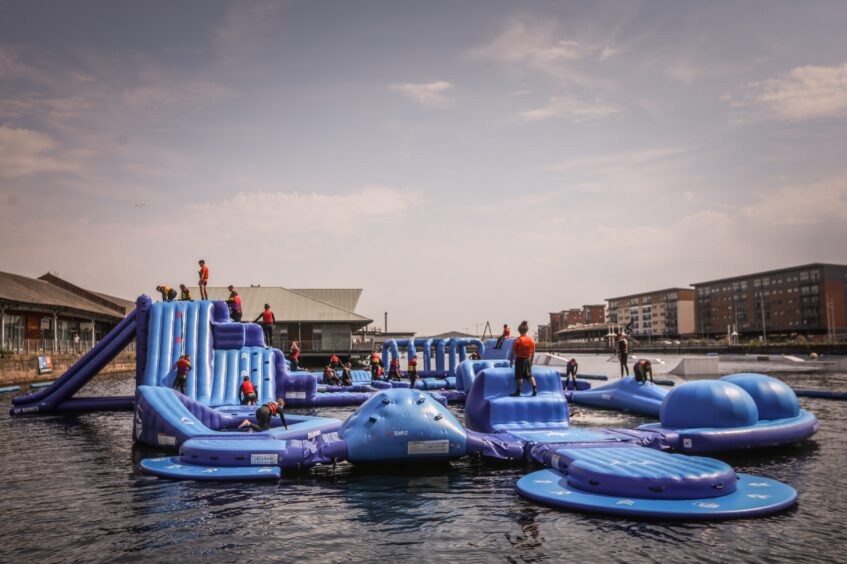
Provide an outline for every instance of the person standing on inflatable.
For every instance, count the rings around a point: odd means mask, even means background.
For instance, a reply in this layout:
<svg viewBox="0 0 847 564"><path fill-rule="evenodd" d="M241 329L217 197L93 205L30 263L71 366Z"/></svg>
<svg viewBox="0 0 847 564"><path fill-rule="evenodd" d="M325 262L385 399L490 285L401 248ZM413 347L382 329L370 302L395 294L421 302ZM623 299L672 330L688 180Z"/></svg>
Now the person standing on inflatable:
<svg viewBox="0 0 847 564"><path fill-rule="evenodd" d="M647 383L647 376L649 375L650 383L654 383L653 378L653 374L651 361L644 359L640 359L634 364L633 373L636 381L640 383Z"/></svg>
<svg viewBox="0 0 847 564"><path fill-rule="evenodd" d="M417 359L415 355L409 359L408 366L408 376L410 384L410 389L415 389L415 385L417 378Z"/></svg>
<svg viewBox="0 0 847 564"><path fill-rule="evenodd" d="M247 418L239 425L239 429L249 427L248 432L258 432L265 431L270 429L270 421L273 416L278 415L285 429L288 429L284 414L284 399L278 398L276 402L269 402L257 409L256 414L256 418L259 424L253 424Z"/></svg>
<svg viewBox="0 0 847 564"><path fill-rule="evenodd" d="M498 337L497 341L493 349L501 349L505 340L509 338L511 333L509 328L507 324L504 324L502 333L500 337Z"/></svg>
<svg viewBox="0 0 847 564"><path fill-rule="evenodd" d="M268 304L264 304L264 311L259 314L253 321L255 323L259 322L262 327L268 348L272 347L272 334L275 321L275 317Z"/></svg>
<svg viewBox="0 0 847 564"><path fill-rule="evenodd" d="M343 366L338 356L334 353L333 353L330 359L330 360L329 364L332 369L336 371L340 370L344 367Z"/></svg>
<svg viewBox="0 0 847 564"><path fill-rule="evenodd" d="M198 272L199 279L198 283L200 294L201 300L208 300L207 287L209 275L209 269L206 265L205 260L202 259L198 261L200 268Z"/></svg>
<svg viewBox="0 0 847 564"><path fill-rule="evenodd" d="M186 392L187 380L188 374L191 368L191 359L190 355L186 354L181 356L176 363L176 374L173 385L173 389L178 391L184 395Z"/></svg>
<svg viewBox="0 0 847 564"><path fill-rule="evenodd" d="M396 357L391 360L389 367L389 371L388 374L389 380L393 380L398 381L400 380L400 363L399 358Z"/></svg>
<svg viewBox="0 0 847 564"><path fill-rule="evenodd" d="M230 315L233 321L237 322L241 322L242 316L242 302L240 297L232 285L228 286L229 294L227 301L230 311Z"/></svg>
<svg viewBox="0 0 847 564"><path fill-rule="evenodd" d="M624 373L629 377L629 371L627 362L628 356L628 343L626 337L619 332L617 335L617 350L620 362L621 378L624 378Z"/></svg>
<svg viewBox="0 0 847 564"><path fill-rule="evenodd" d="M374 351L371 356L370 369L371 367L372 380L376 381L380 380L380 368L382 365L382 361L378 353Z"/></svg>
<svg viewBox="0 0 847 564"><path fill-rule="evenodd" d="M191 298L190 290L184 285L186 284L180 284L180 294L179 301L192 301L192 296Z"/></svg>
<svg viewBox="0 0 847 564"><path fill-rule="evenodd" d="M254 386L250 380L249 376L244 376L239 391L240 401L241 405L255 405L257 401L257 393Z"/></svg>
<svg viewBox="0 0 847 564"><path fill-rule="evenodd" d="M576 391L576 376L578 369L578 364L575 358L571 358L567 364L566 369L565 388L572 379L572 389Z"/></svg>
<svg viewBox="0 0 847 564"><path fill-rule="evenodd" d="M289 352L290 368L293 372L299 370L299 365L300 347L298 341L293 341L290 347Z"/></svg>
<svg viewBox="0 0 847 564"><path fill-rule="evenodd" d="M518 328L520 335L513 343L509 356L510 365L514 365L515 371L515 375L517 390L511 396L516 397L521 395L521 384L524 379L529 379L532 386L532 396L537 396L537 390L536 381L532 374L531 369L532 361L535 350L535 343L533 339L527 335L529 327L527 321L522 321Z"/></svg>
<svg viewBox="0 0 847 564"><path fill-rule="evenodd" d="M177 296L176 290L168 286L162 285L156 287L156 290L160 292L162 297L162 301L167 302L172 302Z"/></svg>

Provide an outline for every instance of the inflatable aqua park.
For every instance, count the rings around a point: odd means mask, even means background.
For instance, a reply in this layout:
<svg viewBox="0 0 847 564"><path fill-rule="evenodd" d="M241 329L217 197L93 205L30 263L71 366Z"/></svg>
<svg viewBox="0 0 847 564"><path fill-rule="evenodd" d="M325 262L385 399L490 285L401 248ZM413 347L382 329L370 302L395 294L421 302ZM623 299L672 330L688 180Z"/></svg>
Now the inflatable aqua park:
<svg viewBox="0 0 847 564"><path fill-rule="evenodd" d="M774 445L803 440L818 430L815 416L801 409L791 389L778 380L759 374L732 375L721 380L688 382L674 389L661 400L660 423L633 429L582 429L571 426L568 403L559 372L549 367L533 367L537 395L523 381L519 396L508 358L511 340L500 349L473 340L411 340L389 344L382 352L387 361L403 347L414 356L421 347L425 377L437 380L440 392L369 381L369 373L358 370L352 387L323 386L316 374L292 370L281 351L264 346L259 326L231 322L225 303L210 301L154 303L142 295L135 310L102 341L49 387L13 400L13 415L125 409L134 411L133 440L174 453L170 456L143 459L141 471L165 479L214 480L278 480L282 475L322 464L442 464L463 457L541 465L544 469L529 473L516 483L517 492L529 500L556 508L644 518L681 519L728 519L768 514L796 503L796 490L769 478L740 474L723 461L686 454ZM136 389L133 397L77 398L73 395L135 338L137 348ZM246 377L254 384L259 406L282 398L291 406L359 405L344 422L334 418L278 413L267 426L257 419L256 406L239 405L239 383ZM193 359L184 393L173 390L175 361L186 353ZM447 409L445 392L454 393L465 401L464 422ZM465 358L469 345L484 351L482 361ZM427 349L437 354L434 365L427 359Z"/></svg>

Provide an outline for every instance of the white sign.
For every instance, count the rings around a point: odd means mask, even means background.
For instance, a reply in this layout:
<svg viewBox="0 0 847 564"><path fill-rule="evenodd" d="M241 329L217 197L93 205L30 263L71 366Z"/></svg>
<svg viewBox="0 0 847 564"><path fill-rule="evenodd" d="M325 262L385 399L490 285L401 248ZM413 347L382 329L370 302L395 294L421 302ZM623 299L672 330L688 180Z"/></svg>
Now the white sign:
<svg viewBox="0 0 847 564"><path fill-rule="evenodd" d="M157 436L157 444L160 446L175 446L176 442L176 437L160 433Z"/></svg>
<svg viewBox="0 0 847 564"><path fill-rule="evenodd" d="M407 451L409 455L440 454L449 454L449 440L444 440L414 441L409 442Z"/></svg>
<svg viewBox="0 0 847 564"><path fill-rule="evenodd" d="M41 318L40 321L40 329L43 330L49 330L51 325L51 319L49 318Z"/></svg>
<svg viewBox="0 0 847 564"><path fill-rule="evenodd" d="M274 453L269 453L265 454L251 454L251 465L260 465L264 466L269 465L276 465L278 462L278 454Z"/></svg>

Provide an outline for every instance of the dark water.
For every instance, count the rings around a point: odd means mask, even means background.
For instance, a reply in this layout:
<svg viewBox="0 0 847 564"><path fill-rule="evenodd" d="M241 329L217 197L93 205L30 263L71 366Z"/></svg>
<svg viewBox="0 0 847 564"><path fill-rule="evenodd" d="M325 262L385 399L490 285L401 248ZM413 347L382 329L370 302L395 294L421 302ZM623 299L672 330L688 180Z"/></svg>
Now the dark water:
<svg viewBox="0 0 847 564"><path fill-rule="evenodd" d="M722 457L742 471L766 476L790 483L801 494L798 506L785 512L760 519L710 523L643 522L557 511L523 500L514 492L514 481L532 468L463 461L422 471L381 473L344 466L321 468L271 484L225 484L166 481L140 474L137 461L160 453L132 448L131 413L9 418L10 397L0 396L0 470L4 479L0 493L0 562L122 560L156 561L317 560L327 562L408 560L485 562L496 561L708 561L813 562L845 560L847 505L847 402L802 398L802 406L816 413L822 424L818 435L801 445ZM579 409L573 424L589 426L635 426L647 419L609 412ZM89 385L89 394L129 394L133 386L128 376L99 380ZM815 371L784 378L797 387L824 387L823 383L843 382L843 376ZM342 418L354 411L351 407L320 412Z"/></svg>

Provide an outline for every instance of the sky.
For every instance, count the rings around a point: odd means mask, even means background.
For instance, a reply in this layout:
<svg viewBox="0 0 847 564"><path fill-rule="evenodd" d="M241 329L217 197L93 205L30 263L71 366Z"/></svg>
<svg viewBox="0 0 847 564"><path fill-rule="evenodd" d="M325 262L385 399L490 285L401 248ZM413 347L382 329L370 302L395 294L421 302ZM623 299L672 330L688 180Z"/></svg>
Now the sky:
<svg viewBox="0 0 847 564"><path fill-rule="evenodd" d="M623 295L810 262L847 263L847 3L841 1L639 2L360 1L356 2L83 1L0 1L0 270L35 277L50 271L81 286L131 299L162 284L195 283L198 258L209 264L212 284L364 288L358 311L380 324L389 311L389 329L433 333L529 321L532 326L547 322L547 313Z"/></svg>

